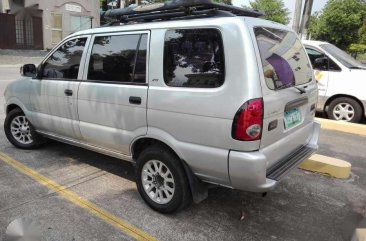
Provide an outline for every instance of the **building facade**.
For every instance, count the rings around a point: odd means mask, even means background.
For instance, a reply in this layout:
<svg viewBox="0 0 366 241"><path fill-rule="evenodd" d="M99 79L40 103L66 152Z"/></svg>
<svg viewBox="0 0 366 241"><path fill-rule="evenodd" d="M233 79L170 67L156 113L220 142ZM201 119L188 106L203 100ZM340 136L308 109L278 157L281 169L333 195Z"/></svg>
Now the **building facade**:
<svg viewBox="0 0 366 241"><path fill-rule="evenodd" d="M100 23L100 4L99 0L0 0L0 14L5 18L10 18L14 17L15 21L15 38L16 48L43 49L49 49L53 47L68 35L81 30L98 27Z"/></svg>

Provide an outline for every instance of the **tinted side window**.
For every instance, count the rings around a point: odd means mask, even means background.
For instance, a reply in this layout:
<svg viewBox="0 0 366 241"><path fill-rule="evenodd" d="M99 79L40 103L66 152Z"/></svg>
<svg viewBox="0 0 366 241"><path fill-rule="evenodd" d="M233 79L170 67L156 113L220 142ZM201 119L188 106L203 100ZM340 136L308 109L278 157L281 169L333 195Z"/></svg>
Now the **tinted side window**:
<svg viewBox="0 0 366 241"><path fill-rule="evenodd" d="M319 70L326 70L328 69L327 66L322 66L318 64L317 64L315 60L321 58L325 57L325 55L324 54L319 52L312 49L306 48L307 53L314 69Z"/></svg>
<svg viewBox="0 0 366 241"><path fill-rule="evenodd" d="M88 38L80 38L78 39L74 39L67 42L57 49L50 57L43 66L42 77L48 79L46 78L53 79L77 79L79 70L80 63L82 55L87 39Z"/></svg>
<svg viewBox="0 0 366 241"><path fill-rule="evenodd" d="M341 71L341 68L331 59L329 59L329 70L334 71Z"/></svg>
<svg viewBox="0 0 366 241"><path fill-rule="evenodd" d="M324 54L320 52L313 49L307 48L306 49L307 53L309 57L313 67L315 70L328 71L328 70L335 71L339 71L341 70L339 66L332 60ZM321 58L326 58L326 61L317 63L315 60Z"/></svg>
<svg viewBox="0 0 366 241"><path fill-rule="evenodd" d="M213 88L221 86L224 81L224 57L222 40L220 32L215 29L196 29L194 30L171 30L167 31L165 37L164 60L164 78L165 82L168 86L179 87L206 88Z"/></svg>
<svg viewBox="0 0 366 241"><path fill-rule="evenodd" d="M134 35L105 36L96 37L93 46L90 58L88 73L88 80L94 80L114 82L133 82L137 50L141 35Z"/></svg>

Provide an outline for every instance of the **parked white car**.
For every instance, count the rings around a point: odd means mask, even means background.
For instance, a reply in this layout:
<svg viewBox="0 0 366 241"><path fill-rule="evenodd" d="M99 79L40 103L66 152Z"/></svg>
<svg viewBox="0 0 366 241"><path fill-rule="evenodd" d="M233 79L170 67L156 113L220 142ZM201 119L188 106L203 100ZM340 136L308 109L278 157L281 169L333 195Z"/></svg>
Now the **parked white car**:
<svg viewBox="0 0 366 241"><path fill-rule="evenodd" d="M330 119L347 121L357 123L361 121L362 117L366 115L366 66L364 65L342 50L331 44L326 42L316 41L310 41L304 40L303 42L312 64L315 73L315 77L318 83L319 93L319 97L317 107L317 111L321 112L325 112Z"/></svg>

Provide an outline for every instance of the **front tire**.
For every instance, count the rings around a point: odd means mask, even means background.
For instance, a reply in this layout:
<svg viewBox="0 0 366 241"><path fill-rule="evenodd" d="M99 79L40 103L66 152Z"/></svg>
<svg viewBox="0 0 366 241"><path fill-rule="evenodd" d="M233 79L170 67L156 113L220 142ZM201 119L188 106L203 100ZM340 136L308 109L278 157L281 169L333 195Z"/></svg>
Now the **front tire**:
<svg viewBox="0 0 366 241"><path fill-rule="evenodd" d="M360 105L357 101L351 98L346 97L342 97L336 99L331 102L328 109L327 114L330 119L355 123L359 123L361 121L363 113L362 107Z"/></svg>
<svg viewBox="0 0 366 241"><path fill-rule="evenodd" d="M137 188L144 201L153 209L162 213L171 213L184 208L190 204L191 200L191 194L187 178L183 167L179 159L171 150L159 145L155 145L149 147L142 152L137 159L136 178Z"/></svg>
<svg viewBox="0 0 366 241"><path fill-rule="evenodd" d="M17 108L10 111L7 115L4 124L4 129L7 139L15 146L22 149L33 149L39 147L44 141L43 137L36 133L32 125L28 120L22 110Z"/></svg>

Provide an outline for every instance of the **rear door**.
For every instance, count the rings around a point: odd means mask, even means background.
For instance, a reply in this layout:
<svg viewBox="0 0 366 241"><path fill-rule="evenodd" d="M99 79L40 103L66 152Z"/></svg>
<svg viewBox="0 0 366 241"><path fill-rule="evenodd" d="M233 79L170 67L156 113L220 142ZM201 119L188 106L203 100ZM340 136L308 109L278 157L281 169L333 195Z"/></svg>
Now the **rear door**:
<svg viewBox="0 0 366 241"><path fill-rule="evenodd" d="M313 72L307 55L303 46L294 32L278 28L279 24L272 26L254 26L253 29L255 40L257 44L262 76L262 89L264 105L264 111L263 134L261 142L261 149L272 145L272 148L276 147L275 155L268 165L270 165L278 159L292 152L296 149L306 144L311 136L312 123L314 120L315 107L317 99L317 87L313 78Z"/></svg>
<svg viewBox="0 0 366 241"><path fill-rule="evenodd" d="M95 35L92 40L88 53L83 80L79 87L78 100L78 111L80 123L80 130L83 138L87 143L118 152L126 155L130 154L130 144L134 138L147 133L147 124L146 111L148 86L146 81L149 32L145 31L144 32L112 33Z"/></svg>

